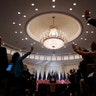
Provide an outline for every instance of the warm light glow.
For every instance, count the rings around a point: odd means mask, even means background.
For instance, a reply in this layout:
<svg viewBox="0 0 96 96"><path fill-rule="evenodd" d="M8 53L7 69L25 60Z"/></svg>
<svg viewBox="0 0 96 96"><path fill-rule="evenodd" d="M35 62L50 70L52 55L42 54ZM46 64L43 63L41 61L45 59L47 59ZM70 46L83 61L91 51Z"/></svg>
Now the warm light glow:
<svg viewBox="0 0 96 96"><path fill-rule="evenodd" d="M49 31L50 32L43 33L41 37L41 42L43 45L45 47L49 49L58 49L64 46L67 41L67 39L65 35L64 36L64 32L58 31L58 30L57 26L54 26L54 18L56 17L53 17L53 25L50 26Z"/></svg>
<svg viewBox="0 0 96 96"><path fill-rule="evenodd" d="M49 37L58 37L58 35L57 28L55 26L51 26L50 28Z"/></svg>
<svg viewBox="0 0 96 96"><path fill-rule="evenodd" d="M44 46L49 49L58 49L64 46L64 44L63 40L62 40L58 38L49 38L47 39L43 42L43 44Z"/></svg>

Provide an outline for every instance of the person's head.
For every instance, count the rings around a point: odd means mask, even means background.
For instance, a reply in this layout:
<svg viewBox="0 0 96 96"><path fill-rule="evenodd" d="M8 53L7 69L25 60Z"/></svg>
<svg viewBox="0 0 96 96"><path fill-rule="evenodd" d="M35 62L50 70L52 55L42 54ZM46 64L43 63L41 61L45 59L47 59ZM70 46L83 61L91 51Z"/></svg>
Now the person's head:
<svg viewBox="0 0 96 96"><path fill-rule="evenodd" d="M70 68L70 74L74 73L73 72L72 68L71 70Z"/></svg>
<svg viewBox="0 0 96 96"><path fill-rule="evenodd" d="M0 47L2 43L2 37L0 35Z"/></svg>
<svg viewBox="0 0 96 96"><path fill-rule="evenodd" d="M18 52L15 52L12 57L12 61L10 62L15 63L16 59L21 56L20 55Z"/></svg>
<svg viewBox="0 0 96 96"><path fill-rule="evenodd" d="M90 46L92 51L95 51L96 49L96 43L93 41Z"/></svg>

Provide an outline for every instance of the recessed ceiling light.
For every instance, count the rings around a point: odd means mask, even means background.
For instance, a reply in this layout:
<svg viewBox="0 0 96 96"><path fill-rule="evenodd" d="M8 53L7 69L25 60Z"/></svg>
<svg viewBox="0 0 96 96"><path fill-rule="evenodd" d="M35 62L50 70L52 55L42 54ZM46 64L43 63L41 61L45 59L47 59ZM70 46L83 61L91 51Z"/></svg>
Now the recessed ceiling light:
<svg viewBox="0 0 96 96"><path fill-rule="evenodd" d="M23 37L22 40L24 40Z"/></svg>
<svg viewBox="0 0 96 96"><path fill-rule="evenodd" d="M31 6L34 6L36 4L32 3L31 2Z"/></svg>
<svg viewBox="0 0 96 96"><path fill-rule="evenodd" d="M83 40L88 40L86 38Z"/></svg>
<svg viewBox="0 0 96 96"><path fill-rule="evenodd" d="M15 22L12 23L15 24Z"/></svg>
<svg viewBox="0 0 96 96"><path fill-rule="evenodd" d="M38 8L35 8L35 11L38 11Z"/></svg>
<svg viewBox="0 0 96 96"><path fill-rule="evenodd" d="M81 41L83 39L81 36Z"/></svg>
<svg viewBox="0 0 96 96"><path fill-rule="evenodd" d="M94 33L94 31L91 31L91 33Z"/></svg>
<svg viewBox="0 0 96 96"><path fill-rule="evenodd" d="M20 22L19 25L20 26L21 26Z"/></svg>
<svg viewBox="0 0 96 96"><path fill-rule="evenodd" d="M19 32L22 33L22 31Z"/></svg>
<svg viewBox="0 0 96 96"><path fill-rule="evenodd" d="M71 43L74 44L75 44L75 42Z"/></svg>
<svg viewBox="0 0 96 96"><path fill-rule="evenodd" d="M18 12L18 14L21 14L21 12Z"/></svg>
<svg viewBox="0 0 96 96"><path fill-rule="evenodd" d="M85 32L88 33L88 31Z"/></svg>
<svg viewBox="0 0 96 96"><path fill-rule="evenodd" d="M72 11L72 8L68 9L71 11Z"/></svg>
<svg viewBox="0 0 96 96"><path fill-rule="evenodd" d="M89 11L89 14L91 14L91 11Z"/></svg>
<svg viewBox="0 0 96 96"><path fill-rule="evenodd" d="M78 45L74 42L72 44Z"/></svg>
<svg viewBox="0 0 96 96"><path fill-rule="evenodd" d="M17 33L17 31L14 32Z"/></svg>
<svg viewBox="0 0 96 96"><path fill-rule="evenodd" d="M52 2L55 2L55 0L52 0Z"/></svg>
<svg viewBox="0 0 96 96"><path fill-rule="evenodd" d="M74 6L76 6L76 3L73 3Z"/></svg>
<svg viewBox="0 0 96 96"><path fill-rule="evenodd" d="M5 45L4 41L2 44Z"/></svg>
<svg viewBox="0 0 96 96"><path fill-rule="evenodd" d="M52 8L55 8L55 5L53 5Z"/></svg>
<svg viewBox="0 0 96 96"><path fill-rule="evenodd" d="M82 15L82 17L85 17L85 15Z"/></svg>
<svg viewBox="0 0 96 96"><path fill-rule="evenodd" d="M87 23L88 26L91 24Z"/></svg>
<svg viewBox="0 0 96 96"><path fill-rule="evenodd" d="M27 36L25 39L26 40L28 40Z"/></svg>
<svg viewBox="0 0 96 96"><path fill-rule="evenodd" d="M25 15L22 17L26 18L28 16Z"/></svg>

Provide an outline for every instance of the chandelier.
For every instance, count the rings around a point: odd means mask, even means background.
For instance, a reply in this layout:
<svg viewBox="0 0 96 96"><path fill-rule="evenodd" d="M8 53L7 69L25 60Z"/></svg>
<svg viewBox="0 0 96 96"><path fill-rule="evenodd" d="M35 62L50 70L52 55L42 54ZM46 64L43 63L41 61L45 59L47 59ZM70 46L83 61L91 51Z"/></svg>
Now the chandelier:
<svg viewBox="0 0 96 96"><path fill-rule="evenodd" d="M67 42L67 36L64 34L65 33L59 30L58 31L58 27L54 25L54 22L55 16L51 17L53 18L53 24L49 27L49 31L47 32L43 32L45 33L41 34L41 41L40 41L43 46L49 49L58 49L64 46Z"/></svg>

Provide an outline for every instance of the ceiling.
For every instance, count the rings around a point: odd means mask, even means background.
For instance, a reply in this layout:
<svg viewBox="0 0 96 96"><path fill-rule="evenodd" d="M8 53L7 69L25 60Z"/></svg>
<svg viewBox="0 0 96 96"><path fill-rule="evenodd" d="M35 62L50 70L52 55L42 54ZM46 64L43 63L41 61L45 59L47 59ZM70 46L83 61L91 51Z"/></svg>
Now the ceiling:
<svg viewBox="0 0 96 96"><path fill-rule="evenodd" d="M73 50L71 46L73 42L74 43L81 47L89 49L89 46L92 41L96 41L96 27L94 27L91 25L87 25L87 22L84 17L84 13L86 9L89 9L91 13L90 15L94 18L96 17L96 1L94 0L55 0L55 2L52 2L52 0L1 0L0 5L0 13L1 11L0 18L0 34L3 38L4 44L14 49L19 50L26 51L30 50L30 46L33 45L34 47L33 53L47 55L52 55L53 53L56 55L65 53L63 54L68 54L73 53ZM36 40L30 37L26 31L26 27L29 21L32 20L37 17L42 15L43 14L50 14L48 13L56 14L60 14L67 15L73 18L78 21L81 27L81 31L78 37L73 40L72 40L65 46L57 50L53 50L47 49L41 46L40 42L37 41L39 40ZM34 33L36 31L37 38L40 34L39 31L40 29L40 33L43 29L43 28L47 28L46 25L48 26L48 24L50 25L50 23L49 22L47 25L48 18L46 19L42 19L39 21L38 22L40 26L34 25L35 27L34 29L38 29L38 31L33 30L33 35ZM74 26L73 25L72 23L69 27L68 25L65 30L69 29L70 31L69 35L71 33L72 33L71 29L72 29L71 25ZM59 21L63 21L67 22L67 20L62 20L62 18L60 18L57 20L59 23L60 26L60 23ZM67 25L61 24L62 26L62 28L60 27L61 29L66 26ZM51 23L52 18L49 19L51 20L49 20ZM57 24L58 26L58 23ZM73 28L74 30L74 27Z"/></svg>

